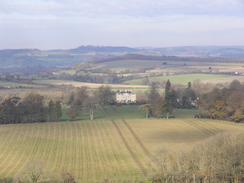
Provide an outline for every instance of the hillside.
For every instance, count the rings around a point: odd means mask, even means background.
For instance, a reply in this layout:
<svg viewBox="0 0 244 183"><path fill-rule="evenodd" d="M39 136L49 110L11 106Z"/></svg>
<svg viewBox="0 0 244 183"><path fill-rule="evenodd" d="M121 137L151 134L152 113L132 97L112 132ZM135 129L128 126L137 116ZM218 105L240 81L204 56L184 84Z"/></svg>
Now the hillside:
<svg viewBox="0 0 244 183"><path fill-rule="evenodd" d="M244 47L185 47L163 48L139 48L104 46L81 46L73 49L61 50L50 50L28 49L14 49L0 50L0 72L4 73L27 74L27 75L36 74L51 68L71 68L74 64L88 62L88 63L97 64L114 61L133 60L155 61L164 62L177 62L186 63L190 62L213 63L244 63L244 58L243 53ZM129 64L126 68L130 68Z"/></svg>
<svg viewBox="0 0 244 183"><path fill-rule="evenodd" d="M126 47L121 47L105 46L80 46L80 47L73 49L68 50L69 52L74 53L87 53L92 52L103 53L101 52L106 53L125 53L138 52L143 50L141 49Z"/></svg>
<svg viewBox="0 0 244 183"><path fill-rule="evenodd" d="M199 119L195 119L185 115L190 112L181 111L182 118L178 119L141 119L145 116L138 108L131 106L121 106L123 107L109 108L104 109L103 118L92 121L85 120L70 122L61 122L8 125L0 125L0 132L1 142L0 147L0 178L13 177L19 177L25 173L26 169L30 171L29 166L34 163L37 168L42 166L48 170L48 174L41 175L48 179L53 178L59 178L61 172L65 170L73 175L76 181L81 183L96 182L101 182L105 179L124 182L125 181L141 181L146 179L152 172L151 159L161 145L170 146L172 149L183 145L186 150L194 144L215 135L225 131L230 131L234 132L244 130L243 124L238 124L222 121L218 121Z"/></svg>
<svg viewBox="0 0 244 183"><path fill-rule="evenodd" d="M166 55L158 56L147 55L137 54L128 54L124 55L115 57L108 58L95 60L94 61L90 61L90 63L99 63L115 61L128 60L147 60L168 61L172 61L189 62L199 62L222 63L244 63L244 58L219 58L208 58L192 57L188 57L170 56L164 56Z"/></svg>

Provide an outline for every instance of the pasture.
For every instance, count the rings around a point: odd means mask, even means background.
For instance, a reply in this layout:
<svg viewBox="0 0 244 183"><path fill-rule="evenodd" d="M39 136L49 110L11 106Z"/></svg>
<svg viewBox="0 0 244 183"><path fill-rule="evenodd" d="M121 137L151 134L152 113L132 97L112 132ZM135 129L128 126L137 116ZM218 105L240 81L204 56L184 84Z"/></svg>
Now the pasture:
<svg viewBox="0 0 244 183"><path fill-rule="evenodd" d="M217 63L211 62L213 63L207 62L191 62L175 61L171 61L149 60L128 60L124 59L126 60L118 60L100 63L97 64L98 67L104 69L110 69L118 72L122 70L128 69L132 69L147 68L149 72L153 72L156 70L159 72L175 72L173 73L182 72L191 72L194 70L196 71L209 72L209 67L211 67L212 71L215 72L239 72L239 73L243 72L243 64L241 63ZM168 64L163 64L163 63L167 63Z"/></svg>
<svg viewBox="0 0 244 183"><path fill-rule="evenodd" d="M121 181L128 180L134 181L139 180L145 180L152 172L150 165L151 158L155 152L162 144L174 148L183 143L187 149L195 143L224 131L231 131L244 130L244 124L237 124L229 122L200 119L195 119L191 117L195 112L184 110L176 111L177 115L183 118L165 119L143 119L143 112L139 110L136 106L123 106L121 107L107 107L100 111L103 116L93 121L85 120L70 122L61 122L7 125L0 125L0 178L15 177L22 171L23 167L28 166L28 162L38 160L43 161L50 174L45 176L48 179L59 179L61 171L65 170L73 175L78 182L86 183L93 182L100 182L105 179Z"/></svg>
<svg viewBox="0 0 244 183"><path fill-rule="evenodd" d="M171 83L176 84L180 84L185 85L189 82L193 82L195 80L199 80L203 82L215 83L218 82L222 83L226 81L226 82L231 81L235 79L240 79L240 81L244 81L244 77L242 76L232 76L228 75L210 74L185 74L183 75L177 75L167 76L153 77L149 78L151 82L152 81L166 81L169 79ZM124 82L124 84L137 85L141 85L143 79L134 79L136 80L131 80Z"/></svg>

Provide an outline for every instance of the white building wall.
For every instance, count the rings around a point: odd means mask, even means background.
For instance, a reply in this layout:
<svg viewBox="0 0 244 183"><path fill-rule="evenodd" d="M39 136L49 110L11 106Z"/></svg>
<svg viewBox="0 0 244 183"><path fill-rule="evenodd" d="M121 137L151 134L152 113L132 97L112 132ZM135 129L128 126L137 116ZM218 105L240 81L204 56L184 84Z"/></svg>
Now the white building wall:
<svg viewBox="0 0 244 183"><path fill-rule="evenodd" d="M136 94L129 92L118 92L120 93L116 93L116 102L119 103L135 103L136 101Z"/></svg>

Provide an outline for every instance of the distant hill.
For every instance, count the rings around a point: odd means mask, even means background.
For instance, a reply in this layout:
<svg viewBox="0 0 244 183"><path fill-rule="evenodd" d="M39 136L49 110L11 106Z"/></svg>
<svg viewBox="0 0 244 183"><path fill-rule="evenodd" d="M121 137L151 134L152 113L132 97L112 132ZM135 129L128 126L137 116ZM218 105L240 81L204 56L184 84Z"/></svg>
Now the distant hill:
<svg viewBox="0 0 244 183"><path fill-rule="evenodd" d="M184 46L180 47L171 47L161 48L157 48L151 49L155 52L157 52L164 55L186 56L201 57L220 57L239 58L244 58L244 46Z"/></svg>
<svg viewBox="0 0 244 183"><path fill-rule="evenodd" d="M125 53L125 52L129 53L141 51L143 50L141 49L126 47L120 47L104 46L80 46L80 47L73 49L68 50L69 52L78 53L97 52L100 53L102 52L113 53L115 52L120 53Z"/></svg>
<svg viewBox="0 0 244 183"><path fill-rule="evenodd" d="M244 63L244 58L223 58L219 57L215 58L208 58L192 57L188 57L170 56L164 56L166 55L158 56L147 55L137 54L126 54L124 55L113 57L102 59L100 59L91 61L89 62L95 64L99 63L115 61L128 60L148 60L167 61L173 61L192 62L210 62L235 63Z"/></svg>
<svg viewBox="0 0 244 183"><path fill-rule="evenodd" d="M97 63L117 60L132 59L143 60L178 61L182 61L186 62L190 61L217 62L243 62L244 56L244 46L235 47L213 46L206 47L194 46L172 47L162 48L133 48L120 46L116 47L110 46L81 46L73 49L61 50L50 50L28 49L12 49L0 50L0 72L8 73L17 72L22 72L21 69L27 70L35 73L39 70L50 68L69 67L77 63L86 62L90 61L93 63Z"/></svg>

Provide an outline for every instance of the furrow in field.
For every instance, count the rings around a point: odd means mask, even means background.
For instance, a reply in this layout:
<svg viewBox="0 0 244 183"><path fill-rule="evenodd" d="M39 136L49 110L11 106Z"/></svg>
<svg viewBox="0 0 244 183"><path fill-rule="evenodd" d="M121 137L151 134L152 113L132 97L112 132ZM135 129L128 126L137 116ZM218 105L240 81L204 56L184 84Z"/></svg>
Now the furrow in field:
<svg viewBox="0 0 244 183"><path fill-rule="evenodd" d="M39 126L35 128L36 132L35 135L36 141L37 141L35 146L34 149L33 154L33 158L36 159L40 158L40 153L39 153L41 141L41 137L42 131L43 126Z"/></svg>
<svg viewBox="0 0 244 183"><path fill-rule="evenodd" d="M33 159L40 159L39 152L38 152L41 148L40 149L41 137L40 139L43 130L40 130L40 126L37 127L36 126L34 130L31 129L32 132L33 130L33 135L30 137L28 138L32 138L35 137L35 144L33 140L33 147L32 144L30 148L31 150L29 151L30 155L26 155L25 158L19 158L21 161L18 166L16 166L14 170L13 169L12 173L19 171L17 170L22 168L20 167L23 166L26 161L26 159L28 163L28 159L32 158ZM33 152L30 151L33 149ZM22 128L24 128L23 126ZM23 146L22 148L24 148ZM16 163L17 165L17 162Z"/></svg>
<svg viewBox="0 0 244 183"><path fill-rule="evenodd" d="M53 125L51 123L47 123L48 131L48 136L47 136L48 138L46 139L45 148L43 149L47 150L45 152L46 156L44 160L50 170L51 166L52 168L53 160L53 155L56 155L54 154L53 153L53 139L55 138L55 134L53 133L54 129Z"/></svg>
<svg viewBox="0 0 244 183"><path fill-rule="evenodd" d="M58 149L59 145L59 135L60 137L59 129L59 125L54 123L51 124L54 125L53 135L54 133L55 135L53 139L53 150L52 155L53 153L53 159L52 163L51 168L53 171L54 172L58 172L58 169L60 165L60 159L59 155L60 153Z"/></svg>
<svg viewBox="0 0 244 183"><path fill-rule="evenodd" d="M59 149L58 147L59 153L59 169L61 172L64 168L65 171L67 169L66 158L66 151L67 147L66 146L67 140L66 127L65 123L60 123L60 129L59 129L62 133L61 132L59 138L61 143L60 144Z"/></svg>
<svg viewBox="0 0 244 183"><path fill-rule="evenodd" d="M79 143L77 144L79 151L79 174L78 178L81 179L84 177L84 173L83 169L84 170L83 166L85 165L85 160L84 156L85 158L84 154L85 155L84 151L85 153L84 148L84 135L82 129L81 122L78 122L77 125L77 130L79 135L78 136L78 141Z"/></svg>
<svg viewBox="0 0 244 183"><path fill-rule="evenodd" d="M130 154L132 158L136 163L137 164L139 169L141 170L142 174L146 176L147 174L146 169L143 165L142 163L138 158L134 152L126 139L126 138L123 134L121 130L117 124L111 116L103 106L103 109L105 113L112 122L117 131L123 142Z"/></svg>
<svg viewBox="0 0 244 183"><path fill-rule="evenodd" d="M101 168L99 157L100 156L98 151L98 147L96 134L94 134L94 130L92 125L90 124L93 122L88 122L86 123L89 131L89 135L90 143L92 147L91 152L93 152L92 158L93 162L92 167L93 165L94 172L93 179L100 176L100 166Z"/></svg>
<svg viewBox="0 0 244 183"><path fill-rule="evenodd" d="M207 128L202 126L202 125L199 124L194 121L190 120L192 119L186 118L188 119L182 119L182 121L183 121L187 124L196 128L201 132L207 136L211 136L214 135L214 132Z"/></svg>
<svg viewBox="0 0 244 183"><path fill-rule="evenodd" d="M198 119L189 119L190 122L191 120L191 122L196 124L202 127L203 128L204 128L210 132L208 133L212 133L212 135L214 135L220 132L219 129L218 129L215 127L211 125L209 125L203 122Z"/></svg>
<svg viewBox="0 0 244 183"><path fill-rule="evenodd" d="M48 137L47 136L46 124L45 126L41 125L38 128L38 133L39 131L38 136L39 134L38 138L40 139L40 144L38 144L38 148L36 153L33 158L35 159L39 159L44 160L44 155L45 157L44 153L45 153L44 151L45 147L44 145L46 141L45 142L44 137Z"/></svg>
<svg viewBox="0 0 244 183"><path fill-rule="evenodd" d="M198 119L197 122L203 125L204 126L205 126L212 129L215 133L219 133L219 132L223 131L223 130L216 127L212 124L208 123L205 123L207 122L200 120L202 119Z"/></svg>
<svg viewBox="0 0 244 183"><path fill-rule="evenodd" d="M12 164L19 159L21 161L20 156L21 158L24 153L25 149L21 147L24 147L26 143L25 141L26 139L27 133L24 133L26 134L22 136L21 134L22 132L20 128L16 134L15 138L12 142L10 141L11 146L10 144L11 149L8 150L12 153L6 153L9 155L5 157L5 161L7 161L8 162L3 162L4 168L2 169L2 173L7 177L8 177L9 169L13 168L12 167ZM18 141L16 144L16 139L18 139ZM23 132L25 131L22 127ZM27 140L29 140L28 137Z"/></svg>
<svg viewBox="0 0 244 183"><path fill-rule="evenodd" d="M91 121L92 128L94 131L94 133L96 137L96 139L93 139L97 142L97 146L96 147L99 151L98 150L99 158L99 164L100 162L99 171L99 175L97 179L101 181L101 180L106 178L106 168L107 166L108 169L109 165L106 166L107 160L106 162L104 152L104 147L107 141L106 140L108 139L104 139L104 138L101 133L102 130L104 130L100 128L100 130L99 131L100 123L102 123L97 121L95 122ZM102 139L104 140L101 140Z"/></svg>
<svg viewBox="0 0 244 183"><path fill-rule="evenodd" d="M122 121L129 130L130 131L132 135L135 139L145 154L147 156L149 157L147 158L152 158L152 155L144 145L140 139L136 134L129 124L119 112L113 107L110 108L115 112L115 113Z"/></svg>
<svg viewBox="0 0 244 183"><path fill-rule="evenodd" d="M146 167L147 167L147 162L148 162L150 157L146 154L140 145L137 140L131 132L131 131L125 123L120 118L111 108L109 108L107 109L109 113L113 119L117 119L115 121L118 126L123 134L125 134L125 136L127 140L131 146L132 148L133 146L132 150L135 154L141 161L143 166Z"/></svg>
<svg viewBox="0 0 244 183"><path fill-rule="evenodd" d="M45 149L47 149L46 154L47 152L47 158L45 160L45 164L46 162L51 173L54 169L54 167L55 153L54 148L56 143L54 143L54 138L55 140L56 134L53 132L55 132L55 128L52 123L48 123L47 125L49 130L49 139L46 144Z"/></svg>
<svg viewBox="0 0 244 183"><path fill-rule="evenodd" d="M70 123L64 123L66 124L67 136L68 134L67 139L66 150L67 154L66 158L67 162L67 168L68 166L67 171L72 174L73 174L72 170L73 166L72 156L73 154L73 150L72 145L73 137L71 129L72 122Z"/></svg>
<svg viewBox="0 0 244 183"><path fill-rule="evenodd" d="M16 124L12 130L10 126L5 126L0 126L2 128L7 132L3 133L5 135L1 138L0 153L0 170L3 170L6 165L5 164L5 163L8 159L10 155L10 150L14 147L12 147L19 135L19 133L14 133L15 134L10 133L10 129L11 130L15 132L16 132L17 128L18 128L19 131L19 126L17 125ZM2 172L0 172L0 175L3 176ZM9 135L6 135L7 134ZM23 136L22 137L23 139Z"/></svg>
<svg viewBox="0 0 244 183"><path fill-rule="evenodd" d="M119 156L122 152L125 155L129 155L127 151L126 152L124 148L122 148L121 144L123 144L123 141L120 141L120 138L117 133L114 133L117 131L111 130L111 125L113 128L113 124L109 121L105 121L107 122L103 122L104 128L104 129L102 132L104 133L104 137L106 137L106 143L104 143L105 147L105 152L110 152L108 153L110 154L106 153L107 161L110 161L113 166L115 164L111 161L116 161L116 167L112 167L112 169L108 172L113 172L113 177L119 177L121 174L126 173L125 170L129 170L130 169L129 162L125 162L119 158ZM107 151L107 149L111 149L111 153L110 151ZM133 163L132 167L137 165ZM111 154L113 155L111 158ZM109 175L109 173L106 174ZM127 166L124 165L126 164Z"/></svg>
<svg viewBox="0 0 244 183"><path fill-rule="evenodd" d="M135 177L135 175L139 175L140 173L140 168L138 172L138 166L135 161L131 161L131 159L126 159L129 158L127 157L132 158L129 151L128 150L124 144L116 129L114 127L113 123L110 120L103 122L106 128L103 131L104 135L108 141L103 145L106 145L105 149L106 153L110 153L107 156L107 161L109 162L114 161L118 161L116 160L121 159L120 166L121 168L118 170L112 167L111 166L112 169L108 171L109 178L114 178L118 181L118 177L124 177L126 174L126 177ZM111 153L113 153L114 157L113 159L109 157L111 157ZM114 150L111 152L106 150L110 149L111 148ZM125 168L122 170L122 167L123 163ZM122 157L120 159L120 154Z"/></svg>
<svg viewBox="0 0 244 183"><path fill-rule="evenodd" d="M86 154L85 152L86 167L85 165L84 170L89 170L87 171L86 171L86 175L84 177L84 181L88 181L92 179L92 174L93 168L91 164L92 158L91 160L91 156L90 152L91 153L89 149L92 147L90 147L89 134L86 126L86 122L84 122L83 125L84 132L85 146L84 145L85 149Z"/></svg>
<svg viewBox="0 0 244 183"><path fill-rule="evenodd" d="M78 128L77 122L74 122L72 125L73 145L72 149L73 155L72 159L73 171L72 171L75 178L75 179L80 176L79 166L80 162L79 151L78 143L76 142L80 141L78 139L78 130L77 126Z"/></svg>
<svg viewBox="0 0 244 183"><path fill-rule="evenodd" d="M83 146L82 149L82 159L83 157L82 162L83 160L82 170L81 168L83 176L82 177L82 182L88 182L90 175L90 171L86 171L89 170L90 170L91 166L90 158L89 153L89 144L88 146L89 142L88 139L87 130L85 124L87 122L80 122L82 137Z"/></svg>
<svg viewBox="0 0 244 183"><path fill-rule="evenodd" d="M18 125L14 125L10 127L10 125L2 125L0 126L1 130L1 136L2 134L1 138L0 151L0 168L1 170L1 165L3 160L3 158L4 160L7 153L5 152L9 152L8 149L9 148L11 147L7 144L13 140L11 139L15 139L16 137L11 133L10 132L11 127L13 127L12 131L16 131L16 128L18 128ZM16 136L19 133L15 133Z"/></svg>
<svg viewBox="0 0 244 183"><path fill-rule="evenodd" d="M21 166L25 166L25 162L26 164L32 157L32 153L33 149L32 144L33 146L33 137L35 134L35 127L32 125L30 129L31 132L26 133L27 137L26 139L21 139L21 142L25 142L25 144L17 143L19 144L15 146L16 148L17 149L11 151L14 152L18 152L18 154L14 156L16 157L8 160L8 165L10 166L6 166L7 173L5 173L6 175L6 177L10 177L15 169L19 169L19 170L23 167ZM22 150L20 151L19 152L17 150ZM24 126L21 127L24 128ZM28 129L30 128L28 127L27 127Z"/></svg>
<svg viewBox="0 0 244 183"><path fill-rule="evenodd" d="M110 120L109 122L110 126L108 126L108 125L107 121L106 124L108 127L106 130L109 132L106 134L110 134L109 136L111 143L113 140L113 147L116 151L115 152L115 159L118 159L116 155L116 154L118 155L123 154L127 156L131 156L130 155L128 151L125 146L121 146L122 143L123 145L123 142L116 131L115 130L117 129L114 129L111 133L111 125L113 128L113 124ZM124 159L120 159L119 163L121 168L121 175L125 175L133 172L128 172L125 170L130 170L132 166L133 167L136 167L136 165L134 161L127 161Z"/></svg>

